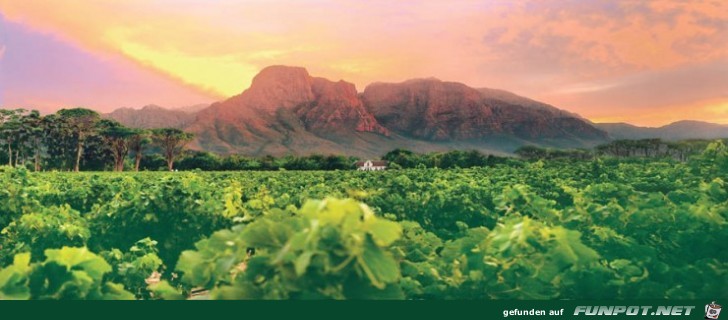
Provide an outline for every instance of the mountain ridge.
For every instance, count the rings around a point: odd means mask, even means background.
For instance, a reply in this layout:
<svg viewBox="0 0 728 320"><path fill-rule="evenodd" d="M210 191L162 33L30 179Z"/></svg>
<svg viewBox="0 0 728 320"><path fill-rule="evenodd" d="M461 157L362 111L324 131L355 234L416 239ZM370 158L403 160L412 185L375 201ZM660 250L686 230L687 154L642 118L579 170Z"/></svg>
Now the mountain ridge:
<svg viewBox="0 0 728 320"><path fill-rule="evenodd" d="M160 106L151 104L138 109L128 108L119 108L109 113L102 114L103 117L115 120L124 125L129 127L146 129L164 127L169 127L182 129L192 122L195 118L195 114L179 110L165 108Z"/></svg>
<svg viewBox="0 0 728 320"><path fill-rule="evenodd" d="M278 65L264 68L254 78L250 87L239 94L192 113L175 110L144 108L139 111L140 117L150 117L151 111L168 113L179 112L172 116L159 118L196 135L191 148L225 154L234 153L257 156L270 154L276 156L290 154L332 153L371 157L383 154L395 148L405 148L425 152L467 148L498 154L507 154L524 145L536 145L556 147L587 147L608 141L608 135L579 116L546 104L502 90L484 88L476 89L461 83L429 78L412 79L398 83L374 82L358 93L354 84L341 80L337 81L311 76L305 68ZM127 120L126 125L143 123ZM179 113L187 114L192 118L179 117Z"/></svg>
<svg viewBox="0 0 728 320"><path fill-rule="evenodd" d="M716 139L728 137L728 125L695 120L679 120L663 126L655 127L644 127L626 123L594 123L595 126L607 132L612 139L655 139L657 138L669 141L685 140L690 139Z"/></svg>

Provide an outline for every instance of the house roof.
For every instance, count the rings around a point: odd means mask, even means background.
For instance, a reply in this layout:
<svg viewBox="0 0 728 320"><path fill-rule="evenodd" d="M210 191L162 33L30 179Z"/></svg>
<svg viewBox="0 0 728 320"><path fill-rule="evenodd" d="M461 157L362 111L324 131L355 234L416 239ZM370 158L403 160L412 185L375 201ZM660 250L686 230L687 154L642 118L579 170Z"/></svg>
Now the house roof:
<svg viewBox="0 0 728 320"><path fill-rule="evenodd" d="M354 164L358 167L360 167L364 166L367 161L371 161L372 165L377 167L380 166L387 166L388 162L387 161L379 160L369 160L365 161L359 161Z"/></svg>

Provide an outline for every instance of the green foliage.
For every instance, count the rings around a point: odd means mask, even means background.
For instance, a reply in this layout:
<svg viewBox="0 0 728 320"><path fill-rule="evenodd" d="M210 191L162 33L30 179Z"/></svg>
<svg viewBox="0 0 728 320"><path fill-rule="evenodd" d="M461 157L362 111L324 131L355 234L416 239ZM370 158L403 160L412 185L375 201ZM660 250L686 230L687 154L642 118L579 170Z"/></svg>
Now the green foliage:
<svg viewBox="0 0 728 320"><path fill-rule="evenodd" d="M0 232L3 237L0 243L0 261L10 261L15 254L22 252L31 252L34 257L41 257L45 249L59 247L65 245L84 246L89 238L90 234L86 220L81 217L78 211L71 209L67 204L60 207L44 207L24 214L12 222Z"/></svg>
<svg viewBox="0 0 728 320"><path fill-rule="evenodd" d="M182 153L186 144L193 139L194 135L175 128L160 128L151 130L151 136L153 143L162 149L162 152L166 160L169 171L173 170L173 166L175 161Z"/></svg>
<svg viewBox="0 0 728 320"><path fill-rule="evenodd" d="M15 219L22 215L26 211L31 210L39 206L38 194L33 193L38 189L35 179L29 176L28 171L21 168L17 169L7 166L2 166L0 169L0 181L4 187L0 189L0 227L4 228Z"/></svg>
<svg viewBox="0 0 728 320"><path fill-rule="evenodd" d="M552 160L556 159L573 160L588 160L594 157L593 151L582 149L546 149L530 145L526 145L517 149L514 153L520 157L529 160L534 160L545 159Z"/></svg>
<svg viewBox="0 0 728 320"><path fill-rule="evenodd" d="M30 262L31 257L29 253L23 253L15 256L12 264L0 270L0 300L28 300L31 296L30 289L27 285L30 272L31 271Z"/></svg>
<svg viewBox="0 0 728 320"><path fill-rule="evenodd" d="M111 271L111 266L102 258L90 252L85 248L64 247L60 249L49 249L45 251L46 259L42 262L30 264L31 258L30 253L22 253L15 256L13 264L0 271L0 297L12 299L98 299L125 300L134 298L133 294L126 291L122 285L104 280L104 275Z"/></svg>
<svg viewBox="0 0 728 320"><path fill-rule="evenodd" d="M393 246L395 254L400 263L402 277L400 283L406 297L421 299L443 298L443 293L448 285L448 280L443 274L447 264L439 253L444 248L444 242L436 235L423 229L417 222L404 221L400 223L403 229L403 235Z"/></svg>
<svg viewBox="0 0 728 320"><path fill-rule="evenodd" d="M725 148L716 142L707 151L684 162L667 159L605 157L581 162L556 160L512 161L480 167L447 170L432 168L394 170L375 173L352 171L187 172L95 173L36 173L20 168L0 167L0 221L5 232L1 241L4 267L0 272L0 296L10 299L135 297L141 299L494 299L664 299L717 299L726 298L728 235L728 171ZM83 261L72 265L48 248L86 245L100 257L85 251ZM284 163L268 156L254 166L268 170ZM451 160L442 156L431 158L441 164ZM156 272L160 281L148 279Z"/></svg>
<svg viewBox="0 0 728 320"><path fill-rule="evenodd" d="M397 283L400 276L398 263L386 248L392 245L401 235L402 230L399 224L375 216L369 208L353 200L341 200L330 198L322 201L309 201L296 213L279 211L259 219L247 225L217 232L209 238L196 244L197 251L184 251L176 268L184 273L182 280L185 284L212 289L210 297L225 299L284 299L403 298ZM255 254L250 258L245 248L254 248Z"/></svg>
<svg viewBox="0 0 728 320"><path fill-rule="evenodd" d="M113 186L108 192L108 198L96 204L91 208L87 218L92 231L92 236L88 245L98 251L132 246L137 240L148 237L159 240L160 256L167 266L173 266L181 251L192 246L192 244L216 230L230 226L234 217L220 214L225 210L225 203L221 200L226 197L224 184L209 184L202 178L190 172L176 175L168 175L160 178L139 181L130 177L118 177ZM237 190L226 189L231 193Z"/></svg>
<svg viewBox="0 0 728 320"><path fill-rule="evenodd" d="M485 155L475 150L465 151L456 150L440 153L418 154L409 150L401 149L396 149L385 154L382 158L390 163L389 165L395 169L402 168L416 168L420 169L433 168L443 168L447 169L454 168L466 168L490 166L504 162L505 158L498 157L491 155Z"/></svg>
<svg viewBox="0 0 728 320"><path fill-rule="evenodd" d="M137 298L148 298L152 295L147 290L147 280L154 277L157 273L162 272L163 261L158 257L157 242L149 238L145 238L136 242L127 252L122 252L118 249L114 249L110 251L102 252L101 255L106 261L112 265L112 273L107 279L124 285L127 289L135 294Z"/></svg>

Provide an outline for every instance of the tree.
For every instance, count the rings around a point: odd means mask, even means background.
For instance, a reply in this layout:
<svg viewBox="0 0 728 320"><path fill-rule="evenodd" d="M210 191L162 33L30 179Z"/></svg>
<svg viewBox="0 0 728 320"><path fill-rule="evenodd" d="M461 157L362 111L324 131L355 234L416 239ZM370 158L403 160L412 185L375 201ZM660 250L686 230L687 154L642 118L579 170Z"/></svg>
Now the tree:
<svg viewBox="0 0 728 320"><path fill-rule="evenodd" d="M92 110L81 108L76 108L72 109L63 109L58 111L57 113L63 123L66 125L67 133L72 135L76 140L76 152L74 170L76 172L80 171L80 163L83 153L84 143L88 137L95 133L100 117L98 113Z"/></svg>
<svg viewBox="0 0 728 320"><path fill-rule="evenodd" d="M7 146L8 158L8 165L12 166L14 157L13 151L13 147L17 145L18 140L20 139L19 135L20 135L22 123L22 117L28 111L24 109L7 110L5 109L0 109L0 136ZM20 154L16 151L16 155Z"/></svg>
<svg viewBox="0 0 728 320"><path fill-rule="evenodd" d="M357 160L350 159L347 157L339 155L330 155L325 158L325 162L323 168L319 169L330 170L343 170L351 168L351 164Z"/></svg>
<svg viewBox="0 0 728 320"><path fill-rule="evenodd" d="M525 145L518 148L514 153L522 158L529 160L541 159L545 159L547 155L547 150L531 145Z"/></svg>
<svg viewBox="0 0 728 320"><path fill-rule="evenodd" d="M209 152L199 151L186 151L187 154L182 160L178 161L177 167L184 170L197 169L208 171L215 171L220 169L220 160L218 156L214 154Z"/></svg>
<svg viewBox="0 0 728 320"><path fill-rule="evenodd" d="M34 171L40 171L41 165L40 167L41 156L43 145L44 123L44 119L37 110L33 110L29 114L22 118L22 123L21 128L22 128L25 145L29 150L29 156L32 152L34 163Z"/></svg>
<svg viewBox="0 0 728 320"><path fill-rule="evenodd" d="M703 176L710 177L714 177L721 176L721 173L728 172L728 146L721 140L717 140L707 145L703 152L693 160L694 165L697 165L696 171L702 172Z"/></svg>
<svg viewBox="0 0 728 320"><path fill-rule="evenodd" d="M169 170L172 171L173 169L175 159L182 153L187 143L193 139L194 135L190 133L187 133L179 129L171 128L152 129L152 139L162 150Z"/></svg>
<svg viewBox="0 0 728 320"><path fill-rule="evenodd" d="M47 157L46 165L51 168L60 169L65 169L69 168L69 163L74 162L73 150L76 145L75 139L68 131L67 127L58 114L51 114L42 118L41 122L42 134L41 138Z"/></svg>
<svg viewBox="0 0 728 320"><path fill-rule="evenodd" d="M153 171L159 171L168 170L166 161L163 156L157 153L152 153L142 158L140 162L140 170Z"/></svg>
<svg viewBox="0 0 728 320"><path fill-rule="evenodd" d="M382 157L382 159L387 161L396 163L405 168L412 168L416 166L417 162L416 158L419 157L415 153L409 150L397 148L389 152Z"/></svg>
<svg viewBox="0 0 728 320"><path fill-rule="evenodd" d="M105 137L99 132L89 136L84 144L84 151L81 160L81 166L86 170L98 171L113 170L113 164L115 163L114 154L111 147L105 139Z"/></svg>
<svg viewBox="0 0 728 320"><path fill-rule="evenodd" d="M101 120L100 125L101 129L101 134L105 142L111 151L114 161L113 171L123 171L125 161L130 149L130 139L137 134L138 130L126 127L115 121L111 120Z"/></svg>
<svg viewBox="0 0 728 320"><path fill-rule="evenodd" d="M134 168L138 173L140 166L143 155L144 147L152 142L150 136L150 132L146 130L137 130L136 133L129 138L129 147L132 152L134 152L135 161Z"/></svg>

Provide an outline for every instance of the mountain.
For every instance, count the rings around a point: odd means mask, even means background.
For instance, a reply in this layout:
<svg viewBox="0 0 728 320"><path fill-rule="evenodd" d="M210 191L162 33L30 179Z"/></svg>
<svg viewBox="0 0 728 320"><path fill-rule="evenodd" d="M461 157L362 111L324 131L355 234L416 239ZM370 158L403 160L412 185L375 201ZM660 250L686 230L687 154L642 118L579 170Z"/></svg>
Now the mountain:
<svg viewBox="0 0 728 320"><path fill-rule="evenodd" d="M198 112L193 122L184 129L197 134L192 148L224 153L238 153L250 155L268 155L328 153L373 157L383 154L395 148L405 148L421 152L440 151L452 149L474 149L499 154L508 153L525 144L578 147L594 145L606 141L608 135L577 116L548 105L503 91L488 89L475 89L459 83L445 82L435 79L419 79L398 83L376 83L368 86L360 95L353 84L341 80L336 82L310 75L304 67L272 66L264 69L253 79L251 87L238 95L212 105Z"/></svg>
<svg viewBox="0 0 728 320"><path fill-rule="evenodd" d="M499 89L485 88L477 88L483 95L485 102L490 105L514 105L536 110L540 110L549 111L555 114L569 117L582 118L578 115L564 110L559 109L554 106L525 97L518 95L514 93Z"/></svg>
<svg viewBox="0 0 728 320"><path fill-rule="evenodd" d="M235 153L255 156L297 154L343 154L364 157L377 157L395 148L404 148L419 152L445 151L455 149L473 149L495 154L509 154L522 145L532 144L556 147L588 147L605 142L608 138L607 133L596 128L579 116L546 104L502 90L484 88L475 89L460 83L441 81L435 78L410 80L400 83L374 83L359 93L353 84L342 80L334 81L312 76L303 67L271 66L264 69L254 78L250 87L240 94L208 106L199 105L175 109L167 109L152 105L139 109L122 108L103 116L119 121L128 126L141 128L170 127L181 128L197 135L190 148L225 154Z"/></svg>
<svg viewBox="0 0 728 320"><path fill-rule="evenodd" d="M378 146L396 141L398 137L390 137L387 129L381 126L371 113L364 107L353 84L342 81L336 82L310 76L304 68L279 66L272 66L264 69L253 79L251 87L239 95L214 104L198 113L195 121L186 129L198 135L194 147L224 153L240 153L254 155L273 155L311 153L371 154L382 151Z"/></svg>
<svg viewBox="0 0 728 320"><path fill-rule="evenodd" d="M117 109L110 113L102 115L106 118L113 119L126 126L136 128L159 128L163 127L184 128L195 120L195 115L184 111L167 109L154 105L149 105L140 109L124 108Z"/></svg>
<svg viewBox="0 0 728 320"><path fill-rule="evenodd" d="M403 135L415 138L436 141L469 140L481 140L496 137L507 137L542 144L581 146L606 140L607 136L605 132L595 128L579 117L551 106L518 96L501 90L485 89L478 90L457 82L446 82L431 78L410 80L400 83L376 83L367 87L362 95L362 99L381 124L387 128Z"/></svg>
<svg viewBox="0 0 728 320"><path fill-rule="evenodd" d="M210 104L197 104L195 105L185 106L177 108L172 109L172 110L181 111L193 114L198 112L210 106L208 105Z"/></svg>
<svg viewBox="0 0 728 320"><path fill-rule="evenodd" d="M605 131L614 139L641 139L658 138L669 141L673 141L691 139L707 139L728 138L728 125L724 125L698 121L685 120L676 122L660 127L641 127L623 123L599 123L593 124L598 128Z"/></svg>

